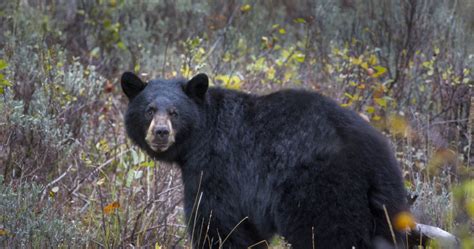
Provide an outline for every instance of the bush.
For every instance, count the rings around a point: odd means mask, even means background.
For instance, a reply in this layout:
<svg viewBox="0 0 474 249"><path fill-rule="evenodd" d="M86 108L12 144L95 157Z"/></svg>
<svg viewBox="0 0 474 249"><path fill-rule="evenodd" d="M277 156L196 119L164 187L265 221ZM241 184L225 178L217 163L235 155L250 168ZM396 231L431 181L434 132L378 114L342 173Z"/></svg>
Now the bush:
<svg viewBox="0 0 474 249"><path fill-rule="evenodd" d="M2 236L0 236L0 246L8 248L12 247L31 248L62 248L79 247L85 244L88 239L87 234L81 233L75 221L70 221L63 217L57 214L53 207L54 197L53 192L46 202L40 200L44 189L41 185L25 183L16 188L6 185L3 181L3 177L0 175L0 209L2 210L0 218L2 226L0 229Z"/></svg>

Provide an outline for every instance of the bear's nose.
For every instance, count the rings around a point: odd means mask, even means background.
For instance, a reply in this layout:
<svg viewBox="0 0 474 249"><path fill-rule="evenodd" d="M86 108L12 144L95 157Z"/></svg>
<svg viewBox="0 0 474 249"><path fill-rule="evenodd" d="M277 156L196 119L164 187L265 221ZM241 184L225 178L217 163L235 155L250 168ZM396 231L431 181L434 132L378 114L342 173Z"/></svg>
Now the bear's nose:
<svg viewBox="0 0 474 249"><path fill-rule="evenodd" d="M170 131L169 130L166 126L160 126L155 128L155 136L162 138L163 138L169 135Z"/></svg>

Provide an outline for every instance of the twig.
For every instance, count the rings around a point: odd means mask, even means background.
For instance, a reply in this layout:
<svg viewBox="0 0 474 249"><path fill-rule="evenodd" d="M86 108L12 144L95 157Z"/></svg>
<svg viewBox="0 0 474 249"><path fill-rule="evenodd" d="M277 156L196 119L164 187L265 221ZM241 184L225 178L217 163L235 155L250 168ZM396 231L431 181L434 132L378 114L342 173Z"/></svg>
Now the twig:
<svg viewBox="0 0 474 249"><path fill-rule="evenodd" d="M261 240L263 241L260 241L248 247L248 249L250 249L257 246L261 244L264 244L268 247L266 248L270 248L270 247L267 241L265 240Z"/></svg>
<svg viewBox="0 0 474 249"><path fill-rule="evenodd" d="M42 193L41 198L40 200L42 201L43 200L46 193L45 190L49 188L51 186L58 182L63 178L64 178L71 168L72 168L73 164L71 164L66 171L54 180L53 181L49 183L45 186L44 187L41 192Z"/></svg>
<svg viewBox="0 0 474 249"><path fill-rule="evenodd" d="M202 60L204 61L213 53L217 46L223 39L229 28L232 23L236 13L238 12L238 8L236 7L233 11L231 15L227 21L226 25L223 31L220 35L219 37L214 43L209 50L209 51Z"/></svg>
<svg viewBox="0 0 474 249"><path fill-rule="evenodd" d="M78 184L69 191L69 194L71 194L75 192L83 183L83 182L87 179L92 175L99 171L104 167L108 165L113 162L116 158L121 156L124 154L129 152L131 150L129 149L122 152L110 159L105 162L101 165L90 172L87 176L80 180Z"/></svg>
<svg viewBox="0 0 474 249"><path fill-rule="evenodd" d="M385 205L383 205L383 207L387 221L387 222L389 226L392 237L394 243L395 249L398 249L395 235L390 219L388 212Z"/></svg>
<svg viewBox="0 0 474 249"><path fill-rule="evenodd" d="M194 201L193 207L191 211L191 216L190 214L189 220L187 226L186 232L188 231L190 224L193 218L193 215L197 216L197 210L200 202L201 196L202 198L202 193L199 195L197 194ZM201 173L200 178L197 190L197 193L201 192L200 191L203 174L202 170ZM194 222L193 227L193 229L191 237L191 241L193 241L194 233L194 226L196 225ZM196 211L196 214L193 213Z"/></svg>
<svg viewBox="0 0 474 249"><path fill-rule="evenodd" d="M245 217L236 225L234 227L225 238L220 245L219 248L223 248L222 247L226 241L230 236L237 228L238 226L246 220L248 219L248 215L247 217Z"/></svg>
<svg viewBox="0 0 474 249"><path fill-rule="evenodd" d="M463 118L465 119L461 119L445 120L441 121L433 122L428 125L423 126L422 128L427 128L429 126L444 124L460 122L467 121L470 119L468 118Z"/></svg>

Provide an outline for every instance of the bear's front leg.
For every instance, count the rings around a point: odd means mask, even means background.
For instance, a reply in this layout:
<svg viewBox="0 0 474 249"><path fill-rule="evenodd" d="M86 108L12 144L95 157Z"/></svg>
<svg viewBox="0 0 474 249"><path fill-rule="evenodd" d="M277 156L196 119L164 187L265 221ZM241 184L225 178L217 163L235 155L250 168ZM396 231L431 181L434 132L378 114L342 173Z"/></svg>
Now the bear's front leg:
<svg viewBox="0 0 474 249"><path fill-rule="evenodd" d="M259 236L257 230L248 218L249 217L243 217L239 221L234 214L227 213L223 210L215 210L198 209L196 215L193 214L189 215L191 220L188 227L190 236L192 242L193 248L246 248L250 247L255 248L266 248L264 239Z"/></svg>
<svg viewBox="0 0 474 249"><path fill-rule="evenodd" d="M197 249L206 248L266 248L264 239L259 234L258 230L249 217L243 214L236 203L228 199L224 199L212 192L214 194L205 195L210 192L204 190L197 198L192 198L196 201L190 203L186 202L185 206L189 235L192 241L193 248Z"/></svg>

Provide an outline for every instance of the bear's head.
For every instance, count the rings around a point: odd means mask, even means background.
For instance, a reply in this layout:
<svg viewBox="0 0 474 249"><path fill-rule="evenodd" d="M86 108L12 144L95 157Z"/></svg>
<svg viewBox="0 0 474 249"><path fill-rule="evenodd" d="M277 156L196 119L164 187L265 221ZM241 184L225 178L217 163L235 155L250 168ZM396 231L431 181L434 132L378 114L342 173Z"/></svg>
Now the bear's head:
<svg viewBox="0 0 474 249"><path fill-rule="evenodd" d="M136 75L130 72L125 72L121 78L121 85L123 90L129 101L128 107L125 117L125 124L127 132L132 141L148 152L151 156L161 160L173 160L179 151L179 147L185 144L194 129L196 129L202 124L202 120L204 115L202 110L206 100L206 94L208 87L208 77L204 74L199 74L188 81L183 79L165 80L157 79L145 83Z"/></svg>

